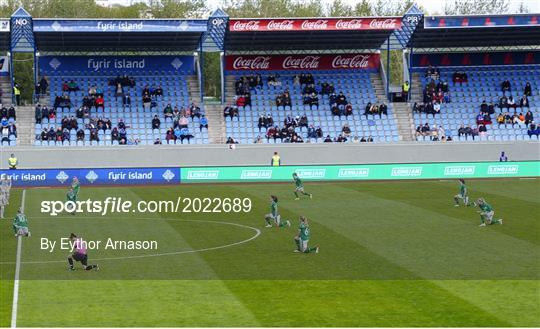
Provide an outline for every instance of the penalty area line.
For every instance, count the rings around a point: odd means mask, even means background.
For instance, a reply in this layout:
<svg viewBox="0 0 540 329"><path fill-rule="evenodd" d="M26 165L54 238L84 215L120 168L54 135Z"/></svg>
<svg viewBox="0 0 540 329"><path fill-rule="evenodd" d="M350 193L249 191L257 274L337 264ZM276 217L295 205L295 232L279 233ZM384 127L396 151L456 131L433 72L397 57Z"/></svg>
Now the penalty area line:
<svg viewBox="0 0 540 329"><path fill-rule="evenodd" d="M14 279L12 307L11 320L11 328L17 328L17 314L18 306L19 286L19 282L21 261L22 239L22 235L18 235L17 240L16 264L15 269L15 275ZM23 190L21 200L21 210L24 211L26 190Z"/></svg>

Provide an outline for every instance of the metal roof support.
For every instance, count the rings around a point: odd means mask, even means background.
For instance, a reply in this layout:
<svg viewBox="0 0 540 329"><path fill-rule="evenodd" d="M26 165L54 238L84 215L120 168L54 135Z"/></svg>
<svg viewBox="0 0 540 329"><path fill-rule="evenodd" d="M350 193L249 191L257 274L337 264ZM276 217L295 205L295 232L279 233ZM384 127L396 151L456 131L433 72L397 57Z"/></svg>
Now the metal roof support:
<svg viewBox="0 0 540 329"><path fill-rule="evenodd" d="M386 68L386 96L388 101L390 101L389 87L391 82L390 77L390 37L388 37L387 48L387 52L386 57L387 55Z"/></svg>

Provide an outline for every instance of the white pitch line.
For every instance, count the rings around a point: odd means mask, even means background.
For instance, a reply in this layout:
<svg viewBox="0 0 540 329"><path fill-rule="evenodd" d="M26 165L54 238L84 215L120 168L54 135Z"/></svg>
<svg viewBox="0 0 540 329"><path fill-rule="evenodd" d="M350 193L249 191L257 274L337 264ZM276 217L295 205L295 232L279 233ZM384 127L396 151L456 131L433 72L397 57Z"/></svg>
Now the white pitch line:
<svg viewBox="0 0 540 329"><path fill-rule="evenodd" d="M144 255L126 256L102 258L92 259L95 261L120 260L144 258L167 256L183 254L202 252L222 249L239 245L249 242L257 238L261 234L261 230L257 228L241 224L221 221L195 220L180 220L161 218L136 218L139 219L148 219L173 220L183 222L197 222L221 224L247 228L255 231L255 234L249 238L244 240L235 242L225 245L200 249L177 251L162 253ZM21 263L28 264L38 264L61 263L65 263L65 260L53 260L49 261L26 261ZM85 217L85 219L96 218L101 220L101 217ZM0 262L0 264L9 264L13 262ZM70 216L65 218L71 218Z"/></svg>
<svg viewBox="0 0 540 329"><path fill-rule="evenodd" d="M11 328L16 328L17 324L18 297L19 295L19 281L21 261L22 238L23 237L19 235L17 239L17 244L16 263L14 283L13 292L13 298L11 324ZM26 190L23 190L21 200L21 210L24 211Z"/></svg>

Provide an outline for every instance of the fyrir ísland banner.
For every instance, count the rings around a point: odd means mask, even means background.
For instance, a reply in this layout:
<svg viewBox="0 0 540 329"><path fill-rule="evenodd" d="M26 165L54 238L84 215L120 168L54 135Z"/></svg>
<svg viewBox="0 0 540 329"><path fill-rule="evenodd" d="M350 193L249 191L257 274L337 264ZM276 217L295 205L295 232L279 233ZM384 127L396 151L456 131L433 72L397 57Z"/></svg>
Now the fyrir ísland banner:
<svg viewBox="0 0 540 329"><path fill-rule="evenodd" d="M177 55L179 56L43 56L39 57L39 68L41 72L49 73L57 71L79 71L89 73L95 73L115 71L127 71L132 73L154 71L168 71L181 72L185 74L194 74L194 56Z"/></svg>
<svg viewBox="0 0 540 329"><path fill-rule="evenodd" d="M105 168L83 169L34 169L0 170L0 178L9 177L12 181L12 186L19 187L68 186L74 177L77 177L81 184L90 186L109 185L114 185L171 184L178 184L180 181L180 168Z"/></svg>
<svg viewBox="0 0 540 329"><path fill-rule="evenodd" d="M312 54L302 55L235 55L225 56L226 70L230 71L241 70L337 70L349 70L372 69L378 69L380 65L380 55L373 53L367 53L363 54L343 54L321 55Z"/></svg>

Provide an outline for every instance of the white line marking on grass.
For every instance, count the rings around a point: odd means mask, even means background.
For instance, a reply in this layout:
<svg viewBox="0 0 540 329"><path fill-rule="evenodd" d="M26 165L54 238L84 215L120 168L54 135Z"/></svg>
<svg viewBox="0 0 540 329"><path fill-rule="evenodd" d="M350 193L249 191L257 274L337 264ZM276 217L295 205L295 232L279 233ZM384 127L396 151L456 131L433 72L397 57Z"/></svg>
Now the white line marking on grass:
<svg viewBox="0 0 540 329"><path fill-rule="evenodd" d="M183 222L194 222L211 223L235 226L249 229L255 231L255 234L249 238L241 241L235 242L225 245L200 249L177 251L162 253L144 255L126 256L119 257L97 258L92 260L99 261L134 259L143 258L167 256L194 253L203 252L227 248L247 243L259 237L261 233L260 229L246 225L229 222L202 220L184 220L161 218L136 218L139 219L146 220L150 219L165 220L171 220ZM50 261L26 261L21 263L28 264L38 264L61 263L65 263L65 260L54 260ZM83 217L86 219L103 219L103 217ZM12 262L0 262L0 264L12 264ZM35 217L43 219L52 217ZM72 217L63 217L66 218L74 218ZM57 219L60 217L54 217Z"/></svg>
<svg viewBox="0 0 540 329"><path fill-rule="evenodd" d="M19 281L21 260L22 236L19 235L17 238L17 244L16 263L14 283L13 292L13 298L11 324L11 328L16 328L17 324L18 294L19 296ZM23 190L21 200L21 208L24 212L25 202L25 198L26 190Z"/></svg>

